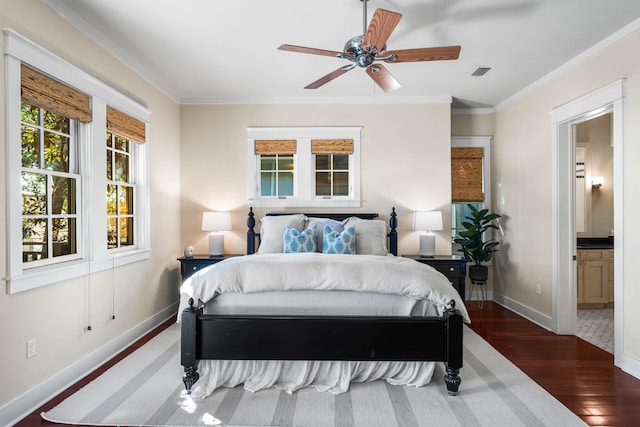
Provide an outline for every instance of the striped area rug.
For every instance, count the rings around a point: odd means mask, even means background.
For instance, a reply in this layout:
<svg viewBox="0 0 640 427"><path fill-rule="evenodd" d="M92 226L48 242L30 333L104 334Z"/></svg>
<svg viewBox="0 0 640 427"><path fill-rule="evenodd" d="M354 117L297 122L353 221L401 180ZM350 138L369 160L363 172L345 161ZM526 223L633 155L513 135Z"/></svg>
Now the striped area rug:
<svg viewBox="0 0 640 427"><path fill-rule="evenodd" d="M193 399L186 395L181 381L182 369L179 362L179 325L173 325L52 410L42 414L45 420L64 424L138 426L196 426L207 425L230 426L300 426L364 427L475 426L586 426L580 419L518 369L469 328L465 327L465 356L460 394L454 397L448 396L443 379L443 364L438 363L431 384L420 388L388 385L385 381L352 384L348 393L337 395L305 388L291 395L272 389L251 393L240 387L218 390L207 399Z"/></svg>

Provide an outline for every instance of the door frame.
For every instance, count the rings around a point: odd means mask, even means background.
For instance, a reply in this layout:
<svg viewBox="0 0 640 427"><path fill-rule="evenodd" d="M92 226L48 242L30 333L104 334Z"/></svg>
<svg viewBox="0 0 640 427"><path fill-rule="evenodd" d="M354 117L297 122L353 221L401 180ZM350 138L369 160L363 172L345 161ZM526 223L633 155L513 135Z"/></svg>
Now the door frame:
<svg viewBox="0 0 640 427"><path fill-rule="evenodd" d="M575 264L576 246L575 219L575 125L608 112L613 112L612 126L613 130L612 140L614 147L614 228L615 232L614 257L614 301L622 302L625 282L624 273L624 224L623 209L624 203L623 178L624 126L625 97L624 92L624 80L619 80L576 100L552 110L552 199L552 291L553 295L552 322L553 331L559 334L575 334L577 313ZM617 303L614 310L614 364L619 366L622 362L624 343L623 303Z"/></svg>

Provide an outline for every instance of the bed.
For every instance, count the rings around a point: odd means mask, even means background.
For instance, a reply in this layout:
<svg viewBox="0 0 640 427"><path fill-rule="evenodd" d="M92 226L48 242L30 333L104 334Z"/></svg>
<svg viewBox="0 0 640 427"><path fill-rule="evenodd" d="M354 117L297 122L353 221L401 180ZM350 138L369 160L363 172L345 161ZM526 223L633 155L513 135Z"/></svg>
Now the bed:
<svg viewBox="0 0 640 427"><path fill-rule="evenodd" d="M421 386L430 382L435 362L444 362L446 387L450 395L458 394L463 356L463 323L469 320L464 304L454 288L443 275L427 265L397 255L397 214L393 208L387 225L375 214L269 214L262 218L260 234L255 231L256 221L251 207L247 221L247 256L229 258L197 272L185 281L181 289L181 363L184 368L183 380L187 393L205 397L219 387L233 387L240 384L252 392L273 386L291 393L306 386L339 394L346 391L351 382L383 379L392 384Z"/></svg>

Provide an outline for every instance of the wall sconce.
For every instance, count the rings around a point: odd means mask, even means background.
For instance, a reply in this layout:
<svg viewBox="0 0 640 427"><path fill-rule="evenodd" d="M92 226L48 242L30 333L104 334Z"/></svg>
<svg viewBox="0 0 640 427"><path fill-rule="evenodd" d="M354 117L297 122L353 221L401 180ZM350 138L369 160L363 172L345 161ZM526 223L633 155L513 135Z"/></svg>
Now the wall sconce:
<svg viewBox="0 0 640 427"><path fill-rule="evenodd" d="M425 231L426 232L420 235L419 253L421 257L433 257L435 254L435 235L430 232L443 230L443 226L442 215L440 211L428 211L426 212L415 212L414 217L413 230Z"/></svg>
<svg viewBox="0 0 640 427"><path fill-rule="evenodd" d="M603 176L593 176L592 179L592 189L598 189L603 185L604 179L603 181Z"/></svg>
<svg viewBox="0 0 640 427"><path fill-rule="evenodd" d="M209 256L221 256L224 252L224 235L219 232L232 230L231 225L231 218L229 212L203 212L201 231L213 231L209 235Z"/></svg>

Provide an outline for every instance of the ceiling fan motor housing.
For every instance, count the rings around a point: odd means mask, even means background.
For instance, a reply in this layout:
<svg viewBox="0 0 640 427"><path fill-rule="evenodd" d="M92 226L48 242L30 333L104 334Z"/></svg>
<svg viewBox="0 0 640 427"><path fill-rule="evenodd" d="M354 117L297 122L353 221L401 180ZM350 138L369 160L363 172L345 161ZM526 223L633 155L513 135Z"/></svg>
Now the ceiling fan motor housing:
<svg viewBox="0 0 640 427"><path fill-rule="evenodd" d="M375 48L363 49L362 44L363 36L356 36L346 42L344 48L345 58L346 58L354 62L360 67L365 68L372 64L376 59L376 55ZM386 46L385 46L381 52L385 52Z"/></svg>

